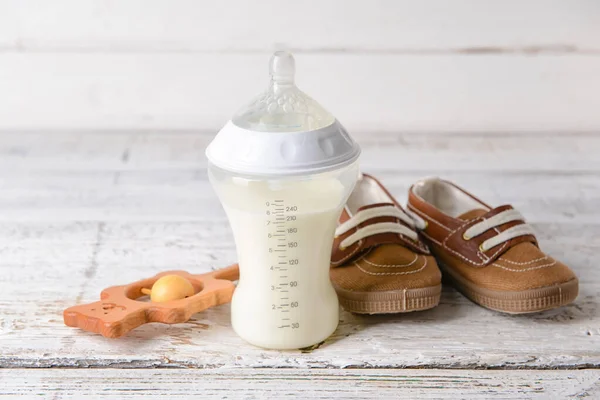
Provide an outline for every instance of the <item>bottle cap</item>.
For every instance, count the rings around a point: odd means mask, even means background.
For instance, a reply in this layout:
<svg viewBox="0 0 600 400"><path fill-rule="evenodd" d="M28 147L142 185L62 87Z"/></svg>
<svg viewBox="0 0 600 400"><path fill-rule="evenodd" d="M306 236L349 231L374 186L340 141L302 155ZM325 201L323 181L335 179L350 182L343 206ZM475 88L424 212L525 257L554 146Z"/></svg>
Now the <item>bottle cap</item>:
<svg viewBox="0 0 600 400"><path fill-rule="evenodd" d="M271 79L268 89L239 111L234 116L220 131L207 149L206 154L209 160L218 167L236 173L251 175L299 175L323 172L343 167L355 161L360 153L359 146L355 143L341 124L319 104L299 89L294 83L295 63L293 56L287 52L279 51L272 56L269 67Z"/></svg>

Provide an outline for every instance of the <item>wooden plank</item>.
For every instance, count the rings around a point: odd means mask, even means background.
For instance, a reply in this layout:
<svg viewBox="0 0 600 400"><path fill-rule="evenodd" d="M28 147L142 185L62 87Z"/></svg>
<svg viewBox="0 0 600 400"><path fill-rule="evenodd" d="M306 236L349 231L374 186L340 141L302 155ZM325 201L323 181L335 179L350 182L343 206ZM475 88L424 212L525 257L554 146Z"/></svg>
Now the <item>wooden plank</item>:
<svg viewBox="0 0 600 400"><path fill-rule="evenodd" d="M571 131L552 133L545 132L491 133L486 132L450 133L385 132L368 130L353 130L352 135L361 146L361 164L367 169L381 173L409 174L414 173L426 174L440 171L469 173L520 174L543 172L564 176L578 172L583 177L600 169L600 160L596 156L600 150L600 132L578 133ZM150 171L165 174L181 171L188 173L197 173L205 170L207 164L204 152L218 130L196 131L165 130L161 131L89 131L83 130L36 131L0 130L0 166L15 172L67 172L75 177L77 173L96 172ZM1 179L10 179L11 174L4 174Z"/></svg>
<svg viewBox="0 0 600 400"><path fill-rule="evenodd" d="M388 368L415 367L438 368L600 368L600 273L595 267L600 245L600 220L595 206L600 196L597 153L600 135L407 135L376 134L361 136L366 162L398 194L404 193L410 183L424 172L444 173L462 181L488 201L514 201L532 220L546 251L572 266L582 280L580 296L573 305L531 316L507 316L479 308L448 287L444 290L441 305L430 311L405 315L366 317L342 313L339 327L332 337L314 350L281 352L258 349L244 343L231 329L228 304L197 315L189 323L173 326L153 324L141 328L122 339L110 340L62 326L62 310L72 304L96 300L101 289L117 283L133 281L165 269L186 269L199 272L226 265L236 259L230 229L205 178L203 150L211 135L183 133L127 133L117 134L44 133L0 134L0 207L2 218L0 226L0 367L162 367ZM420 163L417 155L437 156L434 162Z"/></svg>
<svg viewBox="0 0 600 400"><path fill-rule="evenodd" d="M518 131L600 130L600 123L596 106L600 83L600 57L588 55L545 55L534 57L526 55L431 55L328 53L311 53L297 56L299 86L331 111L352 131ZM205 129L218 130L238 108L266 88L268 55L252 53L219 54L215 53L139 54L66 53L58 57L52 53L8 53L0 55L0 88L9 95L0 97L0 129L69 128L130 128Z"/></svg>
<svg viewBox="0 0 600 400"><path fill-rule="evenodd" d="M0 395L60 399L103 398L134 399L155 398L184 399L198 397L205 399L278 399L297 396L308 399L363 399L367 398L396 399L434 398L443 399L497 399L595 398L600 395L600 370L559 371L540 371L522 370L518 371L426 370L356 370L239 369L209 370L142 370L88 369L84 370L62 369L18 370L0 370L0 379L4 382Z"/></svg>
<svg viewBox="0 0 600 400"><path fill-rule="evenodd" d="M92 0L61 0L50 5L45 1L0 2L0 46L8 51L111 52L232 52L268 51L279 42L298 51L388 52L501 52L587 52L600 50L600 13L596 2L583 0L569 2L536 0L526 2L461 0L449 4L442 0L421 2L385 0L367 2L334 0L299 2L270 0L252 3L231 0L199 3L191 0L166 1L162 0L115 2L101 5Z"/></svg>
<svg viewBox="0 0 600 400"><path fill-rule="evenodd" d="M230 234L225 223L73 223L45 225L41 222L4 224L0 232L0 304L4 311L0 335L2 342L0 367L42 367L59 366L128 367L177 366L207 368L223 367L378 368L418 367L437 368L573 368L600 367L600 309L596 301L600 293L600 277L595 260L600 248L598 240L600 226L564 225L556 224L541 230L543 243L547 250L571 265L582 279L580 297L573 305L531 316L512 316L496 313L477 307L449 288L445 288L440 306L430 311L405 315L367 317L342 313L338 330L316 350L281 352L258 349L245 343L231 330L228 304L196 315L189 323L171 326L156 324L141 327L122 339L111 340L63 326L61 315L63 309L72 304L97 300L100 289L114 284L133 281L166 269L185 269L197 272L221 266L236 259Z"/></svg>
<svg viewBox="0 0 600 400"><path fill-rule="evenodd" d="M188 132L136 132L132 133L78 132L52 134L20 132L0 135L0 167L11 174L0 174L0 208L4 210L0 217L4 221L90 221L224 221L224 215L214 193L207 180L204 149L214 135ZM378 176L403 203L409 186L423 176L438 175L457 182L492 204L510 203L519 208L533 223L565 222L587 224L600 221L599 209L595 205L600 199L600 159L596 156L600 151L600 136L568 133L563 135L530 134L510 135L467 134L410 134L356 133L355 136L362 146L361 164L364 170Z"/></svg>
<svg viewBox="0 0 600 400"><path fill-rule="evenodd" d="M15 173L1 184L3 190L0 194L0 221L79 221L220 222L224 222L225 217L216 195L207 180L205 170L189 171L155 172L151 171L111 173L91 172L70 174L66 172L27 172ZM575 174L555 175L551 172L506 174L485 172L455 172L438 170L425 173L413 172L378 171L367 167L366 171L374 174L383 181L400 202L405 203L408 190L411 184L426 175L437 175L453 181L474 192L484 200L494 205L511 204L520 210L530 222L550 224L555 223L589 224L600 222L600 211L596 205L600 200L600 178L593 174L574 179Z"/></svg>
<svg viewBox="0 0 600 400"><path fill-rule="evenodd" d="M0 238L4 241L0 247L0 266L9 270L16 265L32 267L39 265L42 271L48 267L51 274L53 264L85 265L89 262L92 251L96 251L97 261L106 265L109 269L122 267L133 268L126 278L136 280L140 278L139 274L161 268L168 268L172 264L178 268L196 268L205 269L211 266L222 266L235 260L235 249L229 225L224 218L216 221L179 222L157 221L112 222L4 222L0 228ZM600 272L594 269L594 253L600 245L600 226L565 223L534 223L533 225L543 246L548 252L573 264L576 269L586 276L586 282L590 283L600 281ZM96 283L96 291L89 294L94 298L103 284L115 284L115 277L107 273L108 282ZM12 274L4 277L17 280L22 272L14 270ZM95 248L100 241L102 248Z"/></svg>

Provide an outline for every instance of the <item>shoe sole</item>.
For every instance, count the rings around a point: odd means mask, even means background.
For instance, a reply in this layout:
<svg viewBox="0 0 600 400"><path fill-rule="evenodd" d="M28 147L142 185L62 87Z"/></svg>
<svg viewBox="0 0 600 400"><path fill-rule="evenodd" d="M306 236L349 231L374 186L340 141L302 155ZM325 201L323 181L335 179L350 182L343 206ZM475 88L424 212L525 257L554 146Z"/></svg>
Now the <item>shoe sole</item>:
<svg viewBox="0 0 600 400"><path fill-rule="evenodd" d="M473 302L486 308L496 311L512 314L523 314L539 312L556 308L566 305L574 301L578 294L578 278L560 284L538 288L521 291L498 291L482 288L468 281L450 269L438 263L444 277L449 280L454 287Z"/></svg>
<svg viewBox="0 0 600 400"><path fill-rule="evenodd" d="M421 288L397 290L393 291L365 292L358 292L348 290L333 286L337 293L340 304L346 311L359 314L379 314L402 313L426 310L434 307L438 305L440 300L442 285Z"/></svg>

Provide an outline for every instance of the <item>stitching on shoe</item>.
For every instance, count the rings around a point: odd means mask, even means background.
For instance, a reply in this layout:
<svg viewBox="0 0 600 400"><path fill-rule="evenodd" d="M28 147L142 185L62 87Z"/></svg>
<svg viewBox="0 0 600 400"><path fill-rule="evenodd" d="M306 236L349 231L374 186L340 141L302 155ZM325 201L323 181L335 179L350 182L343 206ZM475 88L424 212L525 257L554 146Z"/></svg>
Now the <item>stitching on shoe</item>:
<svg viewBox="0 0 600 400"><path fill-rule="evenodd" d="M477 263L461 255L462 258L476 265L483 265L488 262L503 251L509 243L507 240L496 252L490 256L480 251L477 251L476 254L483 263ZM456 254L459 254L446 245L447 240L454 234L462 228L463 228L474 221L472 220L466 222L451 232L449 234L444 240L441 244L444 248L453 252ZM497 234L500 234L498 227L494 228ZM486 219L481 217L477 219L485 220Z"/></svg>
<svg viewBox="0 0 600 400"><path fill-rule="evenodd" d="M371 252L369 251L370 252L364 255L366 256L361 257L358 261L362 260L363 261L370 265L383 268L407 267L408 267L414 264L418 259L419 255L415 253L415 258L410 263L406 264L380 264L374 263L369 260L368 261L365 257Z"/></svg>
<svg viewBox="0 0 600 400"><path fill-rule="evenodd" d="M400 275L413 274L422 271L427 265L427 257L423 256L422 256L424 260L423 266L422 266L418 269L411 271L396 272L388 273L381 273L371 272L364 269L359 265L358 261L361 261L362 259L355 262L354 263L358 268L360 270L365 273L369 275L375 275L380 276L387 275L385 276L394 275Z"/></svg>
<svg viewBox="0 0 600 400"><path fill-rule="evenodd" d="M475 265L481 266L485 264L485 262L478 263L471 260L465 257L461 254L450 248L442 245L439 241L426 234L422 232L421 232L425 237L437 244L444 247L452 253L465 261L466 261Z"/></svg>
<svg viewBox="0 0 600 400"><path fill-rule="evenodd" d="M410 241L406 239L403 235L399 234L400 238L405 242L407 242L416 247L420 250L424 252L425 254L429 254L429 250L424 243L422 243L420 239L417 239L417 241ZM418 233L419 231L417 230L416 232Z"/></svg>
<svg viewBox="0 0 600 400"><path fill-rule="evenodd" d="M470 259L465 257L459 253L450 248L444 244L438 241L422 231L419 232L424 235L424 236L441 246L442 246L460 258L466 261L475 265L480 266L485 265L490 259L495 257L499 253L504 250L504 249L509 242L505 242L503 246L496 252L490 257L483 253L483 258L478 250L476 254L482 262L478 263ZM410 204L408 204L408 208L415 212L419 214L423 217L435 223L451 233L444 239L444 243L455 230L453 231L436 220L427 215L414 207ZM463 227L472 221L468 221L460 227Z"/></svg>
<svg viewBox="0 0 600 400"><path fill-rule="evenodd" d="M421 230L420 233L430 240L448 250L452 253L465 261L477 266L483 266L492 259L505 250L509 243L507 240L496 252L490 256L478 250L476 254L482 262L480 263L474 261L464 256L446 245L447 240L456 232L468 224L472 222L472 220L466 222L456 229L452 230L411 205L412 204L408 204L407 207L408 208L425 218L435 223L450 232L441 243L440 242ZM501 234L499 230L496 226L494 229L497 234ZM479 217L483 220L486 219Z"/></svg>
<svg viewBox="0 0 600 400"><path fill-rule="evenodd" d="M491 267L492 266L513 272L525 272L549 267L554 265L558 262L555 259L553 262L545 264L538 266L521 269L514 269L506 267L496 263L491 264Z"/></svg>
<svg viewBox="0 0 600 400"><path fill-rule="evenodd" d="M472 220L468 221L467 221L455 229L451 231L450 232L443 241L442 244L445 248L446 247L446 243L449 238L458 231L472 222L474 221ZM480 219L479 217L478 219Z"/></svg>
<svg viewBox="0 0 600 400"><path fill-rule="evenodd" d="M483 254L488 258L488 262L490 258L492 259L498 254L505 249L506 245L507 247L510 241L505 241L502 247L497 251L490 257L489 258L484 252ZM499 234L501 233L498 227L495 227L494 230ZM484 219L485 221L485 218Z"/></svg>
<svg viewBox="0 0 600 400"><path fill-rule="evenodd" d="M473 222L473 220L469 220L460 226L449 233L441 244L445 249L452 251L456 254L460 254L459 253L450 248L447 244L448 239L458 231L465 227ZM469 258L465 257L461 255L461 257L465 260L476 265L483 265L490 260L489 259L486 254L483 254L479 251L477 251L476 254L483 263L477 263ZM477 218L476 220L480 219L484 220L484 218Z"/></svg>
<svg viewBox="0 0 600 400"><path fill-rule="evenodd" d="M508 240L507 242L505 242L503 246L495 252L492 256L488 257L488 256L484 254L488 259L488 262L491 258L492 260L496 255L500 253L508 246L509 242Z"/></svg>
<svg viewBox="0 0 600 400"><path fill-rule="evenodd" d="M544 256L536 259L525 262L517 262L502 258L499 258L498 261L501 261L515 265L529 265L542 260L548 259L548 256Z"/></svg>
<svg viewBox="0 0 600 400"><path fill-rule="evenodd" d="M408 205L407 207L411 209L413 211L419 214L423 217L435 223L441 227L448 231L451 231L451 229L450 229L438 221L429 216L421 211L417 209L409 204Z"/></svg>
<svg viewBox="0 0 600 400"><path fill-rule="evenodd" d="M338 265L344 262L352 256L361 249L363 240L361 239L356 243L357 245L356 249L338 261L332 261L331 264L336 265Z"/></svg>
<svg viewBox="0 0 600 400"><path fill-rule="evenodd" d="M482 258L481 252L477 251L476 254L480 260L482 260L484 263L488 261L489 260L486 260L483 256Z"/></svg>

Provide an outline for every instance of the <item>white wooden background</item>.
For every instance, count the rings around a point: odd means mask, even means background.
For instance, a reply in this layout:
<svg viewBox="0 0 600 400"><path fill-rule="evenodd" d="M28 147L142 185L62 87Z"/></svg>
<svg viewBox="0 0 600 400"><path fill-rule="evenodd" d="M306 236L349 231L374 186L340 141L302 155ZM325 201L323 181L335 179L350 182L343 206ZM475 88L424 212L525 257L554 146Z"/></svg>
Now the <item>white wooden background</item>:
<svg viewBox="0 0 600 400"><path fill-rule="evenodd" d="M281 398L297 395L306 398L600 398L600 275L597 265L600 243L600 2L593 0L422 0L197 1L187 0L0 0L0 398L28 397L57 399L106 398ZM581 294L573 305L532 316L506 316L476 307L450 288L445 288L440 306L428 312L369 318L342 313L337 332L317 349L291 352L264 351L246 344L231 331L228 305L196 315L189 323L175 326L148 325L119 340L109 340L62 325L62 309L73 304L96 300L102 288L174 268L202 272L236 261L228 223L206 179L204 150L214 133L238 107L266 86L268 55L275 48L290 48L296 55L300 86L339 117L361 144L363 169L377 175L402 202L409 185L421 176L438 175L459 182L493 204L513 203L533 223L544 249L572 266L581 279Z"/></svg>
<svg viewBox="0 0 600 400"><path fill-rule="evenodd" d="M431 311L401 315L366 317L342 313L338 330L316 350L282 352L265 350L245 344L231 329L228 304L196 315L189 323L171 326L153 324L138 328L122 339L111 340L62 325L62 310L70 305L97 300L101 288L139 279L169 268L203 272L235 262L234 244L227 220L206 178L204 149L213 136L190 131L140 132L40 132L0 134L0 393L10 398L18 394L56 399L107 398L183 398L194 395L210 398L281 398L295 394L305 398L473 398L596 398L600 397L600 273L597 260L600 249L600 135L585 133L528 134L405 134L369 132L355 134L363 149L362 167L382 180L401 201L405 201L407 189L419 177L438 174L462 184L493 204L511 203L531 221L545 250L570 265L582 280L578 301L560 309L527 316L508 316L476 306L446 286L439 306Z"/></svg>
<svg viewBox="0 0 600 400"><path fill-rule="evenodd" d="M370 0L269 0L253 1L233 0L207 1L183 0L0 0L0 128L18 129L109 128L151 128L213 130L221 126L234 111L266 86L268 57L273 48L286 48L296 52L300 86L334 113L350 130L403 131L588 131L600 129L600 2L593 0Z"/></svg>

